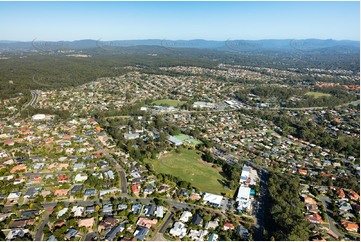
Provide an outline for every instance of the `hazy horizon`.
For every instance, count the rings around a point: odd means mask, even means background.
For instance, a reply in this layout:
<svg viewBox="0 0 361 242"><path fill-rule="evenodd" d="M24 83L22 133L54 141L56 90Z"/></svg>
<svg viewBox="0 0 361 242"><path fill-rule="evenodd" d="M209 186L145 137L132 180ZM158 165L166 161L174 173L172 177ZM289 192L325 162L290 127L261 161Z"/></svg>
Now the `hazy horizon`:
<svg viewBox="0 0 361 242"><path fill-rule="evenodd" d="M330 38L326 39L314 38L310 37L310 38L297 39L287 38L282 38L276 39L278 38L266 39L222 39L218 40L212 39L168 39L155 38L139 39L108 39L110 40L102 39L93 39L85 38L81 39L65 40L60 40L62 39L56 40L37 39L27 40L20 40L4 39L0 39L0 42L26 42L41 41L56 42L60 42L62 41L67 42L84 41L88 40L93 41L134 41L153 40L157 40L178 41L213 41L217 42L228 41L235 41L239 40L246 41L271 41L276 40L274 41L280 40L278 41L287 40L320 40L324 41L328 40L337 41L351 41L360 42L360 40L346 39L336 39Z"/></svg>
<svg viewBox="0 0 361 242"><path fill-rule="evenodd" d="M143 40L156 39L179 40L190 40L199 39L220 41L229 40L301 39L309 39L360 40L360 2L355 2L0 2L0 35L3 40L30 42L35 39L49 41L73 41L87 39L108 41L115 40Z"/></svg>

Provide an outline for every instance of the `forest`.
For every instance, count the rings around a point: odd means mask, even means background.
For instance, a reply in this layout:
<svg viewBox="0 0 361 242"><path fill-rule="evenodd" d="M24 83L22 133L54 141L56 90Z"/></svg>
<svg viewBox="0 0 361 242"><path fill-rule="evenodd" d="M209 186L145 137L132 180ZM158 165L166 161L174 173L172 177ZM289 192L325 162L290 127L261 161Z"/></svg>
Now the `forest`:
<svg viewBox="0 0 361 242"><path fill-rule="evenodd" d="M171 50L158 46L138 46L134 47L120 47L105 51L99 48L79 50L75 52L92 56L88 58L79 58L68 56L64 53L52 52L1 52L6 58L0 60L0 97L5 99L21 93L28 95L30 89L36 89L59 88L67 86L74 86L95 80L100 77L109 77L118 76L130 71L122 67L136 65L141 66L144 72L156 74L164 73L156 67L165 66L196 66L212 68L221 63L237 65L258 66L281 69L298 68L301 72L308 72L302 68L346 69L355 73L359 72L359 54L351 53L323 52L285 52L265 51L252 53L248 52L233 52L204 49L183 49ZM331 81L338 81L337 77Z"/></svg>
<svg viewBox="0 0 361 242"><path fill-rule="evenodd" d="M309 223L307 222L303 213L304 208L299 195L300 186L299 185L299 179L291 175L271 172L268 183L268 206L266 226L268 232L268 236L267 240L290 241L288 240L297 241L302 241L309 240Z"/></svg>
<svg viewBox="0 0 361 242"><path fill-rule="evenodd" d="M294 108L309 107L327 107L336 106L357 100L356 95L350 93L345 89L338 87L328 87L318 88L318 87L310 89L302 88L283 87L277 86L258 86L251 88L242 90L237 93L236 96L242 102L255 105L254 104L262 102L267 102L271 100L282 107ZM330 94L329 96L315 97L305 94L310 91L310 90L326 94ZM255 100L256 99L250 100L249 98L249 94L255 95L260 98ZM296 101L289 99L291 98L296 98Z"/></svg>

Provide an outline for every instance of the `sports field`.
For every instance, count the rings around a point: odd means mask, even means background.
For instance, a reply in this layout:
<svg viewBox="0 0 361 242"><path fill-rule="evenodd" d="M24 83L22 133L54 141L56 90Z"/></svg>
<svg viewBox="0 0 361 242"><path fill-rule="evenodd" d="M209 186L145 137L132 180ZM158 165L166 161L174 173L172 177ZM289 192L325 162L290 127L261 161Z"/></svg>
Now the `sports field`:
<svg viewBox="0 0 361 242"><path fill-rule="evenodd" d="M313 96L315 98L323 97L323 96L327 97L331 96L331 94L318 92L308 92L304 95Z"/></svg>
<svg viewBox="0 0 361 242"><path fill-rule="evenodd" d="M153 105L159 105L157 106L161 105L168 106L173 106L175 107L180 106L185 103L186 103L185 101L181 101L169 99L160 99L162 100L157 100L153 102Z"/></svg>
<svg viewBox="0 0 361 242"><path fill-rule="evenodd" d="M186 140L192 144L194 145L201 144L202 142L195 139L193 139L189 136L184 134L181 134L173 136L176 137L178 139L182 141L186 141Z"/></svg>
<svg viewBox="0 0 361 242"><path fill-rule="evenodd" d="M159 173L163 173L172 175L181 178L182 180L190 182L193 186L198 188L203 192L208 192L216 194L221 194L222 191L232 196L234 191L224 188L220 181L226 180L220 175L220 171L216 169L211 167L211 165L206 163L201 159L201 155L196 153L196 151L194 150L181 149L180 154L173 151L165 155L159 159L153 160L147 160L147 162L151 163L155 171Z"/></svg>

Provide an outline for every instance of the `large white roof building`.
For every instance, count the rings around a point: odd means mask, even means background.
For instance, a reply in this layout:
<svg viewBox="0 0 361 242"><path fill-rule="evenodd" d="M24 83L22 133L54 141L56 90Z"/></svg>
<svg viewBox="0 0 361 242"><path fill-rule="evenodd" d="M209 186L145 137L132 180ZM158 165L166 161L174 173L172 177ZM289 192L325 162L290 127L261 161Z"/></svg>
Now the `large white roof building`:
<svg viewBox="0 0 361 242"><path fill-rule="evenodd" d="M213 194L209 193L205 193L204 196L203 200L204 204L208 204L207 203L211 205L219 207L221 206L221 201L222 203L223 196Z"/></svg>
<svg viewBox="0 0 361 242"><path fill-rule="evenodd" d="M250 210L251 206L251 201L250 196L251 188L243 186L240 186L239 189L236 200L237 203L238 201L238 210L242 210L246 209Z"/></svg>

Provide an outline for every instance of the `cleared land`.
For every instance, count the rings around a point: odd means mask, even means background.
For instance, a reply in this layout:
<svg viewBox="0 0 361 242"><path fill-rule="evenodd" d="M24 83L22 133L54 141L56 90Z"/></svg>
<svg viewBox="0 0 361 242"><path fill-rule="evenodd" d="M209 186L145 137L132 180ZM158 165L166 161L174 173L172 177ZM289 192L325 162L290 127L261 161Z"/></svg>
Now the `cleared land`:
<svg viewBox="0 0 361 242"><path fill-rule="evenodd" d="M315 98L317 98L325 96L325 97L329 97L332 95L330 94L318 92L308 92L304 95L313 96Z"/></svg>
<svg viewBox="0 0 361 242"><path fill-rule="evenodd" d="M221 176L218 170L209 166L205 165L201 158L201 154L197 154L195 150L182 149L180 153L173 151L157 160L146 161L152 164L155 171L159 173L163 173L172 175L181 178L182 180L190 182L193 186L198 188L203 192L208 192L218 194L225 193L232 196L234 191L225 188L220 182L226 179Z"/></svg>
<svg viewBox="0 0 361 242"><path fill-rule="evenodd" d="M157 100L153 102L153 105L159 105L172 106L177 107L175 106L180 106L185 103L187 102L183 101L169 99L160 99L162 100Z"/></svg>

